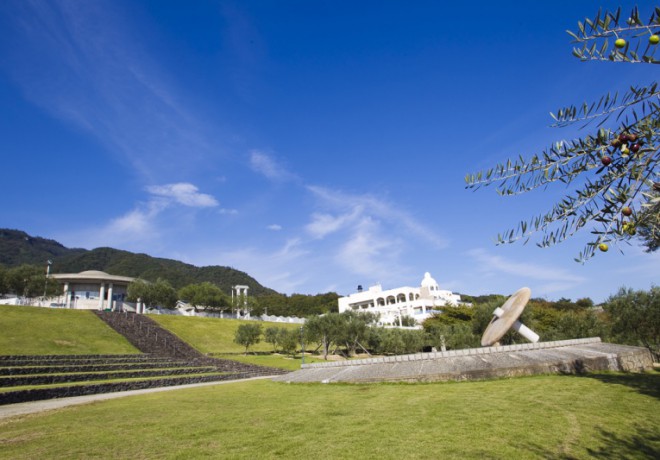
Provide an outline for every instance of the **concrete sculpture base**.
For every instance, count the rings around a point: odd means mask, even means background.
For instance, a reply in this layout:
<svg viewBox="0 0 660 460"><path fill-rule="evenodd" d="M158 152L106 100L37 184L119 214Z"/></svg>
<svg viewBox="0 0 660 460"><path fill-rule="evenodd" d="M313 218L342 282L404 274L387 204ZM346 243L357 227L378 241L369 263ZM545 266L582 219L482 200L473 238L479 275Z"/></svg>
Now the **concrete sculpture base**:
<svg viewBox="0 0 660 460"><path fill-rule="evenodd" d="M597 371L614 371L637 372L653 369L653 360L651 354L646 348L604 343L598 337L562 341L531 343L507 346L491 347L355 360L306 364L298 371L276 377L274 381L294 383L309 383L313 382L328 383L336 382L359 383L384 382L421 382L499 378L541 374L576 374Z"/></svg>

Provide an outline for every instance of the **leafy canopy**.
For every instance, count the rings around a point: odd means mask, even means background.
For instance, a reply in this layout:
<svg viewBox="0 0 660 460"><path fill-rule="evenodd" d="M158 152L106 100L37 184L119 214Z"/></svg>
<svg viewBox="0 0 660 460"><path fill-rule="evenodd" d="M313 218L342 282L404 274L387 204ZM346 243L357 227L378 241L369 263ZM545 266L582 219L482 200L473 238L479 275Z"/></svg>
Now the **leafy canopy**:
<svg viewBox="0 0 660 460"><path fill-rule="evenodd" d="M583 262L595 255L597 249L608 251L609 244L628 243L633 239L641 240L647 251L657 250L660 240L660 175L658 171L660 135L660 89L657 81L645 86L631 86L625 94L608 93L595 102L563 107L553 114L554 127L566 127L577 123L584 127L593 125L591 134L571 141L560 140L529 159L521 157L465 177L467 188L475 189L497 183L497 193L506 196L521 194L556 183L573 184L573 190L547 212L520 223L514 228L498 235L498 245L522 240L526 243L537 232L543 234L537 246L547 247L563 241L584 228L594 235L575 260ZM656 7L647 21L643 22L636 7L626 19L622 18L620 9L614 12L599 11L595 18L579 22L577 32L568 32L577 44L572 54L583 61L602 61L644 64L658 64L660 23L660 8Z"/></svg>

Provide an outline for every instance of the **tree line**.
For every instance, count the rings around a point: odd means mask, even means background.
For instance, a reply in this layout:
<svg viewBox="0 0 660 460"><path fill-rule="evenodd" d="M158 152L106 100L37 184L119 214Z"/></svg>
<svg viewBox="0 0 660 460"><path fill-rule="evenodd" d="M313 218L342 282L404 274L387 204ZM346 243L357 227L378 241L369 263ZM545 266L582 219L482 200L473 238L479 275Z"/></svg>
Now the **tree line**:
<svg viewBox="0 0 660 460"><path fill-rule="evenodd" d="M159 279L153 283L138 279L128 286L128 301L136 302L139 298L149 309L158 306L169 309L173 309L179 300L186 302L196 311L213 312L217 313L233 310L238 310L243 314L248 312L254 316L270 315L281 316L295 316L302 317L327 313L338 309L337 300L339 296L335 293L311 295L294 294L290 297L283 294L270 294L259 296L233 296L229 295L216 285L209 282L205 282L187 285L178 290L174 289L167 280Z"/></svg>
<svg viewBox="0 0 660 460"><path fill-rule="evenodd" d="M479 347L481 337L493 317L493 310L507 301L505 296L488 296L489 300L469 306L448 307L425 321L421 330L415 330L377 327L378 316L371 313L350 311L308 317L301 331L275 327L264 328L258 323L240 325L236 333L235 341L248 349L262 339L273 345L273 351L294 354L304 343L307 351L320 354L325 360L329 354L339 354L348 358L359 353L386 355L409 354L435 349L446 350ZM588 337L599 337L604 341L647 347L655 355L656 361L660 355L660 287L654 287L647 291L622 288L599 307L595 307L590 299L586 298L575 301L563 298L554 302L541 299L531 299L520 320L540 335L543 342ZM502 346L526 341L514 331L509 331L501 340Z"/></svg>
<svg viewBox="0 0 660 460"><path fill-rule="evenodd" d="M184 285L178 289L168 279L158 278L154 283L139 278L129 285L127 300L135 303L139 299L149 308L161 307L168 309L175 309L178 299L190 304L195 311L222 312L238 307L245 312L249 311L253 316L260 316L264 314L279 316L294 316L303 317L337 311L338 307L337 300L339 295L333 292L313 295L294 294L290 296L271 292L265 294L236 298L232 301L231 293L228 293L216 283L206 281ZM0 265L0 295L11 294L28 298L44 297L53 297L63 294L57 280L46 277L46 270L40 266L25 264L11 268ZM218 270L223 267L207 267L205 268Z"/></svg>

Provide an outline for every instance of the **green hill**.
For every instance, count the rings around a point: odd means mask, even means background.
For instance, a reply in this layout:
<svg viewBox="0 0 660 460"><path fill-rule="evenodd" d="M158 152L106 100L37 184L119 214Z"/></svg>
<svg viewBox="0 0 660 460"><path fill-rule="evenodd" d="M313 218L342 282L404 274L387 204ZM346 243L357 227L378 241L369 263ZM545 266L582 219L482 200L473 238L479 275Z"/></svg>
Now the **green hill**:
<svg viewBox="0 0 660 460"><path fill-rule="evenodd" d="M97 318L90 310L72 310L0 305L0 355L67 355L90 354L126 354L139 352L126 339Z"/></svg>
<svg viewBox="0 0 660 460"><path fill-rule="evenodd" d="M0 229L0 264L10 268L25 264L44 266L48 260L52 261L51 273L75 273L87 270L101 270L110 274L137 277L151 281L161 278L168 280L177 289L187 285L208 281L217 285L227 293L231 292L231 285L249 285L251 295L261 296L277 292L263 286L253 278L244 272L225 266L213 266L199 267L174 260L154 257L106 247L89 250L78 248L74 249L68 248L53 240L32 236L20 230Z"/></svg>

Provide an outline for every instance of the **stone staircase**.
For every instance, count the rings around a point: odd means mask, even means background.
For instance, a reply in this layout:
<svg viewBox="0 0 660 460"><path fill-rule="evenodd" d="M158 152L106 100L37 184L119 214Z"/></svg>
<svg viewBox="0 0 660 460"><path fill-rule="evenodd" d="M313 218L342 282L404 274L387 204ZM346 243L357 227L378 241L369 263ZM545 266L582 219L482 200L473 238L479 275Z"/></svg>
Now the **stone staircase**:
<svg viewBox="0 0 660 460"><path fill-rule="evenodd" d="M287 373L288 371L276 368L255 365L228 360L210 357L201 353L147 316L133 313L102 311L94 312L112 328L123 336L140 351L154 356L167 357L183 360L201 365L211 365L222 371L233 372L245 372L251 376L278 375Z"/></svg>
<svg viewBox="0 0 660 460"><path fill-rule="evenodd" d="M178 337L162 327L152 319L144 315L125 312L95 311L95 314L117 332L122 335L134 346L143 353L159 356L164 356L183 359L202 359L206 357Z"/></svg>

